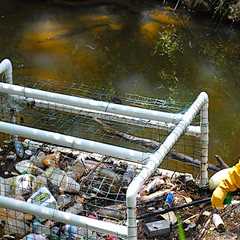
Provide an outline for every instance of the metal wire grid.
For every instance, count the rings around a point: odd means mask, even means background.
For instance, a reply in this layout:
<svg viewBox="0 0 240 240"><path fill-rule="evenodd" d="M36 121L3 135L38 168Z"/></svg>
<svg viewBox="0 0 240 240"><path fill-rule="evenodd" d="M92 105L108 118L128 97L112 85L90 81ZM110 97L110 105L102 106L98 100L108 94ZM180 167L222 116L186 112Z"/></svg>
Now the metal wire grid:
<svg viewBox="0 0 240 240"><path fill-rule="evenodd" d="M167 169L174 171L179 171L193 174L195 176L194 177L198 178L199 176L200 170L199 172L199 167L195 166L192 165L185 162L178 161L171 156L171 151L183 154L193 159L194 160L200 160L201 162L201 146L200 139L195 137L187 136L184 135L180 137L180 138L174 146L174 147L166 157L165 159L161 165L162 168Z"/></svg>
<svg viewBox="0 0 240 240"><path fill-rule="evenodd" d="M117 173L120 177L119 185L116 185L115 180L106 176L99 175L98 168L84 180L79 181L80 187L80 194L84 200L83 203L84 208L82 214L91 217L96 217L102 220L112 221L122 224L126 224L126 209L125 205L127 184L126 186L122 180L124 172L126 171L126 166L124 167L118 167ZM24 106L20 104L19 107L20 110L17 116L18 122L26 125L59 132L67 133L72 135L84 137L84 135L89 139L91 135L94 140L103 140L107 142L115 142L116 138L99 129L91 118L62 113L48 109L35 109L30 106ZM119 130L157 140L162 143L168 134L167 132L158 130L143 130L138 127L109 122L111 126ZM24 235L33 231L33 218L30 220L24 216L19 222L17 217L24 213L17 213L10 215L11 211L6 211L10 213L6 216L9 221L3 221L4 229L9 230L9 234L17 225L17 229L24 229ZM183 136L173 150L182 152L194 158L199 155L199 149L198 141L191 137ZM52 227L41 226L34 232L44 234L47 230L51 240L52 238L52 229L58 229L57 236L61 239L67 238L64 230L65 224L53 223ZM84 239L105 239L106 236L93 232L85 228L79 228L75 235L80 238L84 236ZM186 169L186 167L170 160L166 160L162 167L170 169ZM1 114L2 120L9 119L9 110L2 97ZM144 147L121 140L115 144L119 144L119 142L124 146L135 145L136 149L140 150L144 149ZM107 169L111 171L116 171L114 166L108 165ZM49 187L54 193L54 186L49 183ZM67 210L63 208L62 210Z"/></svg>
<svg viewBox="0 0 240 240"><path fill-rule="evenodd" d="M105 240L112 236L119 240L123 239L122 237L117 235L111 234L105 234L94 231L88 228L87 226L83 227L79 227L67 224L61 223L57 223L53 221L47 219L43 222L40 223L37 218L29 214L25 214L21 212L7 209L1 209L0 218L5 220L2 220L0 224L0 235L1 239L17 239L32 240L53 240L51 239L58 240L71 240L75 239L84 240Z"/></svg>
<svg viewBox="0 0 240 240"><path fill-rule="evenodd" d="M124 182L124 173L126 172L127 166L115 166L111 163L102 165L100 165L92 172L86 167L87 172L91 172L82 177L78 182L79 188L74 183L70 183L70 187L69 185L68 188L73 189L77 188L78 193L73 196L78 197L81 202L83 207L81 211L81 215L89 216L93 216L97 217L97 219L114 221L115 223L119 223L124 224L126 219L126 205L125 207L127 185ZM62 186L60 182L65 180L56 180L56 176L48 178L48 186L49 190L54 193L59 192L59 185ZM61 209L66 211L66 206ZM132 178L136 175L136 171L132 177ZM105 175L107 175L113 176L111 177ZM62 177L59 175L60 179Z"/></svg>
<svg viewBox="0 0 240 240"><path fill-rule="evenodd" d="M131 148L142 151L154 152L156 149L147 148L141 144L131 142L105 131L102 126L91 117L87 116L80 116L75 114L60 112L56 110L35 108L34 106L27 104L23 104L17 103L17 123L32 127L40 128L46 130L54 131L73 136L107 143L124 147ZM144 128L127 124L113 122L109 121L103 121L114 129L131 135L154 140L161 144L165 139L169 133L164 130ZM181 153L185 153L194 158L200 159L200 146L197 138L184 136L181 139L175 147ZM0 114L2 120L9 121L9 114L10 110L6 102L6 96L1 96L0 101L1 101ZM176 165L170 164L170 168L174 166L180 167L183 164L176 163ZM196 121L199 125L199 115ZM192 168L190 172L195 172ZM169 168L166 164L165 167Z"/></svg>
<svg viewBox="0 0 240 240"><path fill-rule="evenodd" d="M115 159L103 158L101 162L94 160L94 155L90 154L85 155L84 163L85 171L84 175L76 182L68 182L67 188L64 177L61 173L69 167L76 158L67 156L63 153L60 158L61 165L61 169L52 174L52 168L47 168L40 176L42 178L47 177L46 187L54 197L59 205L59 210L61 210L74 213L74 204L78 203L80 207L77 214L106 221L122 224L126 224L126 204L125 206L127 185L124 179L128 165L125 163L119 163ZM56 239L90 239L106 239L106 235L97 233L89 230L85 227L77 228L73 226L68 226L65 224L55 223L46 219L40 219L28 214L0 208L0 217L2 225L2 233L0 237L7 234L12 235L17 239L21 239L25 235L30 233L39 234L52 238L54 234L60 237ZM9 173L8 178L0 178L0 195L16 198L25 201L31 197L33 193L37 191L40 179L35 175L34 183L26 184L26 179L17 180L18 176L25 176L23 175L18 175L14 167L17 162L22 163L17 160L13 160L13 165L9 167L7 156L12 148L10 144L7 149L2 157L3 164L1 173L3 176L6 169ZM59 196L67 196L71 201L65 200L65 204L60 207ZM70 233L63 230L67 227L71 228L74 234L74 238L70 238L65 235ZM39 201L45 196L40 194L38 197ZM131 179L138 173L135 171L134 175L131 175ZM54 229L58 229L57 233L53 233ZM77 191L70 193L73 189L77 189ZM92 170L95 163L96 167ZM38 152L43 149L37 149ZM51 170L51 174L47 171Z"/></svg>
<svg viewBox="0 0 240 240"><path fill-rule="evenodd" d="M38 128L45 130L57 132L77 137L84 138L91 140L98 141L130 148L143 151L153 151L156 149L148 149L140 144L136 144L130 141L121 138L104 130L104 127L100 124L93 118L89 116L82 116L71 113L61 112L57 110L52 109L48 109L38 108L28 104L24 104L18 103L17 106L16 119L18 124L20 124L31 127ZM103 122L112 128L111 129L138 136L138 137L154 139L161 143L166 135L163 131L156 129L145 128L126 124L108 121ZM2 103L0 107L0 116L3 121L10 121L10 110L5 101L3 96L0 98Z"/></svg>
<svg viewBox="0 0 240 240"><path fill-rule="evenodd" d="M167 99L162 99L144 96L136 95L138 94L119 93L117 90L104 88L99 89L98 87L92 86L91 87L83 83L79 83L67 84L67 89L65 84L60 85L52 83L53 82L45 81L37 82L33 83L26 80L21 80L21 85L27 87L44 90L45 91L50 91L57 92L74 96L84 97L91 98L97 100L106 101L124 104L137 107L155 110L176 113L180 113L178 112L184 113L189 106L189 101L185 101L179 102L176 100L171 98Z"/></svg>
<svg viewBox="0 0 240 240"><path fill-rule="evenodd" d="M73 136L107 143L124 147L131 148L142 151L154 152L157 149L150 149L141 144L131 142L105 131L103 127L90 116L81 116L71 113L65 113L50 109L36 108L30 104L17 103L17 123L19 123L27 126L40 128L46 130L54 131ZM103 121L115 130L130 134L131 135L154 140L161 144L165 139L169 133L165 131L157 129L142 128L142 127L113 122L109 120L110 121ZM175 147L179 152L188 154L191 157L199 159L200 155L200 149L198 141L195 137L185 137L180 138L182 139ZM80 89L74 86L71 88L71 93L75 91L76 95L82 94L83 95L92 95L89 97L95 97L101 100L106 100L111 94L106 94L101 90L92 91L89 87L83 85ZM9 121L9 114L10 110L7 105L5 96L1 96L0 101L1 101L0 114L2 120ZM147 101L145 97L136 96L134 102L132 98L125 97L126 101L132 102L136 106L138 102L141 104L146 105L151 101ZM183 167L183 164L176 163L176 164L165 164L164 167L171 168L176 166L179 167ZM157 108L160 106L152 102L165 102L159 99L147 98L152 100L151 104ZM199 124L199 114L194 122ZM49 90L49 83L42 87ZM179 104L174 108L179 108ZM40 86L37 83L35 87ZM193 168L190 172L194 172Z"/></svg>

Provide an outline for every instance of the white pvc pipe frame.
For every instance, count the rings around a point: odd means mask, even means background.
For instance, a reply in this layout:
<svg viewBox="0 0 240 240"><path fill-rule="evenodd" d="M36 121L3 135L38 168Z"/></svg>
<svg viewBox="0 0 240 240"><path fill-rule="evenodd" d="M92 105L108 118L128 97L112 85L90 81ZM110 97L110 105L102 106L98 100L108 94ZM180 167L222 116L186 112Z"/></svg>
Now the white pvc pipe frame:
<svg viewBox="0 0 240 240"><path fill-rule="evenodd" d="M26 136L36 140L62 145L88 151L98 152L95 149L99 149L99 153L116 157L116 154L122 153L117 156L124 159L131 160L127 155L139 160L147 160L147 164L143 168L141 172L135 177L129 186L127 192L127 216L128 230L126 234L126 227L117 224L114 228L109 230L109 223L95 220L102 223L97 231L104 232L113 232L125 236L129 239L133 240L137 239L136 203L137 195L144 183L157 168L182 134L186 131L196 114L200 111L201 118L200 125L201 133L200 137L201 143L201 173L200 184L205 187L208 182L207 162L208 160L208 96L205 92L201 93L189 109L184 115L180 114L173 114L141 109L132 107L86 99L71 97L60 94L51 93L47 97L44 91L28 89L18 86L13 86L1 83L0 86L1 91L6 90L6 93L14 95L16 94L21 96L43 100L51 101L60 104L65 104L65 100L70 105L77 107L84 107L94 110L107 111L112 113L123 114L134 117L146 117L152 120L160 120L177 124L177 125L157 151L153 154L149 154L100 143L49 132L8 123L0 122L0 131L12 134L16 134ZM18 209L14 208L19 201L12 199L8 202L2 195L0 198L0 206L4 206L11 209L37 214L36 212L31 212L34 205L19 204ZM10 61L6 59L0 63L0 73L5 73L6 81L12 84L12 66ZM46 218L52 219L57 221L66 222L62 214L57 215L45 214ZM86 226L91 227L87 219L83 218L82 220ZM120 226L122 230L120 234L117 230ZM86 149L87 145L92 147ZM75 224L81 225L79 221ZM81 216L73 216L79 218ZM113 146L114 151L111 150Z"/></svg>
<svg viewBox="0 0 240 240"><path fill-rule="evenodd" d="M13 95L14 100L17 102L22 102L30 104L36 107L50 109L67 112L74 114L82 115L87 116L94 117L106 120L114 121L115 122L134 125L143 127L148 128L160 129L162 130L169 131L173 130L176 126L176 124L157 121L134 117L105 112L77 107L64 104L62 104L36 99ZM200 126L189 126L186 130L186 135L198 137L200 136L201 132Z"/></svg>

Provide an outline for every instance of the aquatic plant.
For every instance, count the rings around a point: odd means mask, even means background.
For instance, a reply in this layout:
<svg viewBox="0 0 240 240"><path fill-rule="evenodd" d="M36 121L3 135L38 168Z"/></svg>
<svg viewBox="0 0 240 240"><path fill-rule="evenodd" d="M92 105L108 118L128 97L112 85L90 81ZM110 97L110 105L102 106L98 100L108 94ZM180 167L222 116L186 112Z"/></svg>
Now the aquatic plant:
<svg viewBox="0 0 240 240"><path fill-rule="evenodd" d="M165 29L164 31L160 32L159 33L159 37L156 43L154 50L154 55L158 54L163 56L163 55L167 56L171 61L177 53L179 53L183 52L183 48L179 37L176 32L176 29L172 28L169 29Z"/></svg>

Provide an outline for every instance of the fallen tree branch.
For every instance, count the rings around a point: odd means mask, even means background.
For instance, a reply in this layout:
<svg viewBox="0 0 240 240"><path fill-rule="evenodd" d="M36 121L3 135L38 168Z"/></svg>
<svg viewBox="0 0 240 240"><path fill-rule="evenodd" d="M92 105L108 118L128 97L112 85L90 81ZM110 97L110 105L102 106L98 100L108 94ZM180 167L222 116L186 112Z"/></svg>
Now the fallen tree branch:
<svg viewBox="0 0 240 240"><path fill-rule="evenodd" d="M140 144L145 147L152 150L156 150L160 147L160 143L154 140L152 140L140 137L134 136L124 132L119 131L113 128L99 119L98 118L94 118L94 120L102 126L104 131L108 133L124 139L132 143ZM192 166L199 167L201 166L201 161L197 159L193 159L193 158L184 154L171 151L169 156L174 160L180 161L187 164ZM208 164L208 170L214 172L220 171L222 169L212 164Z"/></svg>
<svg viewBox="0 0 240 240"><path fill-rule="evenodd" d="M201 165L201 161L197 159L193 159L193 158L184 154L175 152L171 152L170 155L170 156L172 159L180 161L186 163L186 164L198 167L202 166ZM222 169L214 165L209 163L208 166L208 170L214 172L220 171Z"/></svg>
<svg viewBox="0 0 240 240"><path fill-rule="evenodd" d="M223 169L225 168L229 168L229 165L225 163L225 161L220 157L222 156L216 155L215 156L215 157L219 164L219 167Z"/></svg>
<svg viewBox="0 0 240 240"><path fill-rule="evenodd" d="M99 119L98 118L94 118L94 120L100 124L103 128L104 131L113 135L117 136L126 140L130 142L137 143L135 144L140 144L147 148L149 148L153 150L157 150L159 148L160 144L159 142L152 140L135 136L128 134L124 132L119 131L114 129L110 126Z"/></svg>

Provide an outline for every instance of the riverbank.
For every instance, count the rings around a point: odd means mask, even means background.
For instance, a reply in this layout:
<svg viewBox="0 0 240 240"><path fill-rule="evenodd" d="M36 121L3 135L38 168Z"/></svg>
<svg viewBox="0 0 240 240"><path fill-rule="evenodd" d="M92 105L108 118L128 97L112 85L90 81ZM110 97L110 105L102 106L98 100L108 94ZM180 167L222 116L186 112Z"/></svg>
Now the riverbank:
<svg viewBox="0 0 240 240"><path fill-rule="evenodd" d="M166 1L164 0L163 2L159 1L151 1L154 3L158 3L161 5L168 5L174 10L178 10L176 9L183 7L188 9L186 10L194 11L203 14L207 14L212 17L212 16L219 21L240 22L240 0L229 0L231 1L225 0L221 1L221 0L212 1L208 0L182 0ZM136 7L143 4L149 5L149 2L144 3L144 1L138 2L140 1L133 1L127 2L129 1L109 0L85 0L81 1L75 0L51 0L56 4L60 4L70 6L75 6L79 5L83 6L98 5L116 5L122 8L128 9L128 10L133 12L137 12Z"/></svg>

